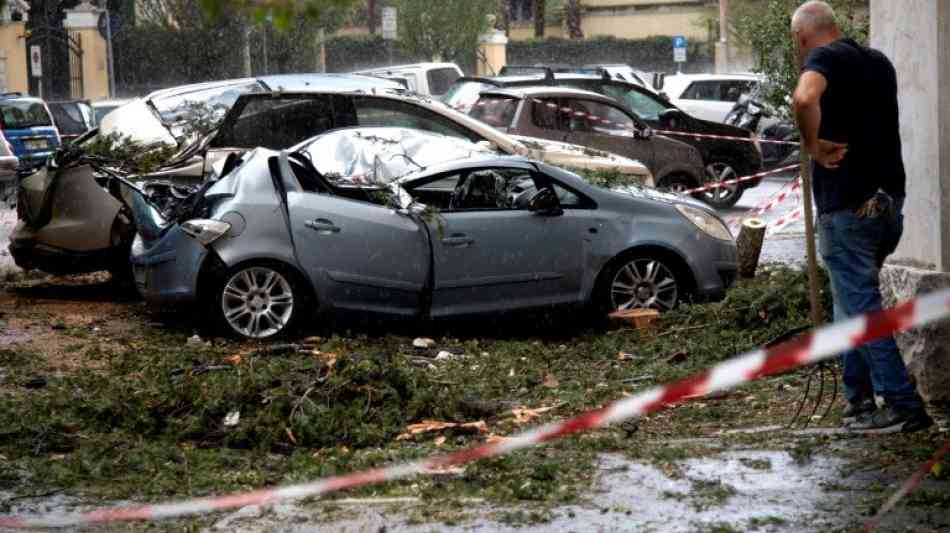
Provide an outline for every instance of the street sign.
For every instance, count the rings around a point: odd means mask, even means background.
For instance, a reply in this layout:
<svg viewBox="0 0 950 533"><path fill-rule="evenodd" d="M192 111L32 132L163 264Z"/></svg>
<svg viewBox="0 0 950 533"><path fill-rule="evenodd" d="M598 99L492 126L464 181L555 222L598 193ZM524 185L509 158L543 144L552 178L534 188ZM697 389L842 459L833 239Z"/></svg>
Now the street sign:
<svg viewBox="0 0 950 533"><path fill-rule="evenodd" d="M673 36L673 43L674 61L678 63L683 63L687 61L687 40L685 36Z"/></svg>
<svg viewBox="0 0 950 533"><path fill-rule="evenodd" d="M397 8L393 7L384 7L382 10L382 35L384 39L391 40L397 39Z"/></svg>
<svg viewBox="0 0 950 533"><path fill-rule="evenodd" d="M42 77L42 56L41 47L37 45L32 45L30 48L30 60L32 76L38 78Z"/></svg>

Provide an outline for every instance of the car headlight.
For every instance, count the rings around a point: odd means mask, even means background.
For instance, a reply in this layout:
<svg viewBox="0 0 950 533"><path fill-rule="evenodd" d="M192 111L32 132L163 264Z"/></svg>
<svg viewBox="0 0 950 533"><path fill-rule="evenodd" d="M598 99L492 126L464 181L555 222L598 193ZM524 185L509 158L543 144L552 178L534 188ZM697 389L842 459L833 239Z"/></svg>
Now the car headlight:
<svg viewBox="0 0 950 533"><path fill-rule="evenodd" d="M206 246L212 243L228 232L231 228L231 224L222 221L207 219L192 219L181 224L182 231L187 235L195 239L201 244Z"/></svg>
<svg viewBox="0 0 950 533"><path fill-rule="evenodd" d="M729 230L719 219L702 209L684 204L676 204L675 207L683 216L707 234L714 238L725 241L732 241L734 240Z"/></svg>

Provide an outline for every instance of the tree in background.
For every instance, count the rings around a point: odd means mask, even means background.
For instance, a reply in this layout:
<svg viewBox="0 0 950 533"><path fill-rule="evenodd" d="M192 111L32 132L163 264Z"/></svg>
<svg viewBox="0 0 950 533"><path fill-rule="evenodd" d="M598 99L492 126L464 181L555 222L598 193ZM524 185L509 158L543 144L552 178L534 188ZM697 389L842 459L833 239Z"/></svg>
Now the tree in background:
<svg viewBox="0 0 950 533"><path fill-rule="evenodd" d="M569 39L584 39L584 34L582 29L581 4L581 0L565 0L564 5L564 15Z"/></svg>
<svg viewBox="0 0 950 533"><path fill-rule="evenodd" d="M790 28L791 16L802 0L732 0L732 18L736 39L752 50L756 64L755 71L764 75L766 80L760 97L786 116L790 116L790 97L795 88L800 70L797 60ZM842 32L862 44L867 44L869 32L868 0L827 0L835 9Z"/></svg>
<svg viewBox="0 0 950 533"><path fill-rule="evenodd" d="M497 0L496 18L495 29L505 32L506 37L510 32L511 8L511 0Z"/></svg>
<svg viewBox="0 0 950 533"><path fill-rule="evenodd" d="M477 46L478 36L489 28L489 21L487 15L496 13L497 0L442 0L435 2L428 0L390 0L397 7L400 31L399 38L402 48L411 54L423 56L435 61L460 61L462 57L473 54Z"/></svg>
<svg viewBox="0 0 950 533"><path fill-rule="evenodd" d="M258 24L271 23L278 29L282 30L291 28L298 17L303 17L312 21L318 21L341 11L349 11L358 4L360 0L199 0L200 6L207 16L216 17L238 13L251 14Z"/></svg>
<svg viewBox="0 0 950 533"><path fill-rule="evenodd" d="M543 38L545 34L546 16L546 0L534 0L533 12L534 22L534 34L535 38Z"/></svg>

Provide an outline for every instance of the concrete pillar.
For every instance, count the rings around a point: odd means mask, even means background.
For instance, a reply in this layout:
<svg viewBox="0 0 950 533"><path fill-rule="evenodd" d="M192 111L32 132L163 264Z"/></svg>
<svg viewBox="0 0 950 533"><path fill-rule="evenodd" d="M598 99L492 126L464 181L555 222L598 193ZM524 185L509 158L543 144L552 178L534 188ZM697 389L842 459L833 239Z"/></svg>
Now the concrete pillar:
<svg viewBox="0 0 950 533"><path fill-rule="evenodd" d="M490 30L479 37L477 67L477 74L480 76L489 76L496 75L507 63L506 49L508 40L503 31L497 30Z"/></svg>
<svg viewBox="0 0 950 533"><path fill-rule="evenodd" d="M26 41L24 35L26 25L22 22L7 22L0 25L0 69L2 69L2 76L0 76L0 92L21 92L25 94L29 94L28 66L26 50Z"/></svg>
<svg viewBox="0 0 950 533"><path fill-rule="evenodd" d="M950 271L950 3L943 0L871 0L871 45L885 53L895 64L899 87L901 134L908 181L908 195L905 213L907 229L896 254L897 258L915 263L919 266L944 272Z"/></svg>
<svg viewBox="0 0 950 533"><path fill-rule="evenodd" d="M82 98L93 100L110 97L109 84L108 49L106 41L100 34L98 30L99 15L104 11L91 5L87 0L72 10L67 10L64 26L70 34L75 34L79 36L82 46Z"/></svg>
<svg viewBox="0 0 950 533"><path fill-rule="evenodd" d="M911 298L950 285L950 145L950 2L943 0L871 0L871 45L886 54L893 62L897 72L903 157L906 169L908 196L904 207L905 229L901 243L891 262L882 270L882 288L888 303ZM898 336L898 343L923 396L930 402L950 402L950 325L944 323Z"/></svg>

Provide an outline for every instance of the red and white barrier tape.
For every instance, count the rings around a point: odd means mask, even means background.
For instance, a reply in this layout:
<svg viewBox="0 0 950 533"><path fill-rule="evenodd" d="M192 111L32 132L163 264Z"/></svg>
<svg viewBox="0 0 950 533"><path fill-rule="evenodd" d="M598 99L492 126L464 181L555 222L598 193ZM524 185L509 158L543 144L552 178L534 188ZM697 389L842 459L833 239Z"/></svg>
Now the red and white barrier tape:
<svg viewBox="0 0 950 533"><path fill-rule="evenodd" d="M769 224L767 232L767 236L774 235L786 227L802 219L803 213L803 206L800 205L785 215Z"/></svg>
<svg viewBox="0 0 950 533"><path fill-rule="evenodd" d="M550 423L522 433L501 442L489 443L420 461L322 479L314 482L214 497L135 507L117 507L76 514L53 514L38 516L9 516L0 518L0 527L22 528L63 527L171 518L316 496L346 489L405 478L418 474L464 464L534 446L572 434L597 428L664 409L674 404L738 386L745 383L829 358L845 350L950 316L950 288L900 304L895 307L832 324L799 338L768 349L759 349L721 363L701 373L665 386L658 386L614 402L604 407L562 421Z"/></svg>
<svg viewBox="0 0 950 533"><path fill-rule="evenodd" d="M794 193L800 205L801 197L800 193L801 185L801 178L797 177L791 184L785 186L776 194L754 208L744 215L730 218L727 222L727 224L734 235L745 220L751 217L761 216L781 204Z"/></svg>
<svg viewBox="0 0 950 533"><path fill-rule="evenodd" d="M690 195L711 190L720 188L729 185L736 184L757 179L771 175L777 174L798 168L798 163L772 169L754 174L716 182L712 182L704 186L684 191L680 194L686 195Z"/></svg>
<svg viewBox="0 0 950 533"><path fill-rule="evenodd" d="M864 531L872 531L877 528L884 515L888 512L904 497L915 489L938 463L946 456L950 453L950 442L947 442L944 447L937 451L931 460L921 466L914 475L904 483L896 493L892 495L884 505L879 510L872 519L867 522L864 527Z"/></svg>
<svg viewBox="0 0 950 533"><path fill-rule="evenodd" d="M780 140L764 139L756 137L745 137L729 136L710 134L703 134L680 131L654 129L653 132L657 134L666 135L684 136L704 139L725 140L744 142L757 142L763 144L800 145L800 143L795 141L784 141Z"/></svg>

